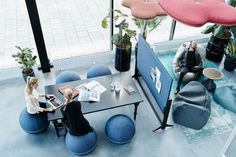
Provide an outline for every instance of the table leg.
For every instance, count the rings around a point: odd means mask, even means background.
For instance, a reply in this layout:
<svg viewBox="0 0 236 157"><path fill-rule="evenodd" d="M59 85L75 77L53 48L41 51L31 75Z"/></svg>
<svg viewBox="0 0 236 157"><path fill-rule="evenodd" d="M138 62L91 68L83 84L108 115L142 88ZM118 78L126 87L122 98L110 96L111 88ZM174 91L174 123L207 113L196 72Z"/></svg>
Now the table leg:
<svg viewBox="0 0 236 157"><path fill-rule="evenodd" d="M134 109L134 120L136 120L137 111L139 103L134 103L135 108Z"/></svg>
<svg viewBox="0 0 236 157"><path fill-rule="evenodd" d="M209 79L205 80L201 83L206 87L206 88L209 92L213 92L216 88L216 85L214 81L215 80Z"/></svg>
<svg viewBox="0 0 236 157"><path fill-rule="evenodd" d="M57 128L58 124L57 126L58 123L58 122L59 121L55 120L51 122L53 123L56 133L57 137L60 137L59 132L58 126Z"/></svg>

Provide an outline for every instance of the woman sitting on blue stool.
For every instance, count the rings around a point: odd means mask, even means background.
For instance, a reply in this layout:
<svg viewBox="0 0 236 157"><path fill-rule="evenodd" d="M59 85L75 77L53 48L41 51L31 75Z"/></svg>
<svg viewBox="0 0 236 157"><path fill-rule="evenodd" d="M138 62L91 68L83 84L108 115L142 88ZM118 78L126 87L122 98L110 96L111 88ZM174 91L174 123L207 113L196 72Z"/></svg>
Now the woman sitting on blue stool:
<svg viewBox="0 0 236 157"><path fill-rule="evenodd" d="M53 108L52 107L46 108L46 103L42 102L39 102L39 98L42 97L49 98L53 97L53 95L49 95L41 94L37 92L37 89L39 85L39 81L38 78L34 77L28 77L27 79L27 83L25 89L25 98L27 106L27 112L30 114L38 114L42 112L52 112L53 110Z"/></svg>
<svg viewBox="0 0 236 157"><path fill-rule="evenodd" d="M81 105L79 101L73 101L72 94L73 93L71 89L66 89L64 95L65 100L65 104L63 108L62 109L62 113L65 118L65 122L68 128L70 134L75 136L84 135L88 133L93 131L93 130L89 123L85 118L81 110Z"/></svg>
<svg viewBox="0 0 236 157"><path fill-rule="evenodd" d="M37 78L35 77L28 77L27 79L27 83L25 89L25 98L27 106L27 107L23 109L20 115L19 120L21 128L26 132L32 134L36 134L46 130L49 125L49 122L47 118L47 114L44 113L46 112L52 112L53 110L53 108L49 107L50 108L46 108L46 103L39 102L39 98L42 97L50 98L50 95L40 94L38 93L36 89L38 88L39 82Z"/></svg>

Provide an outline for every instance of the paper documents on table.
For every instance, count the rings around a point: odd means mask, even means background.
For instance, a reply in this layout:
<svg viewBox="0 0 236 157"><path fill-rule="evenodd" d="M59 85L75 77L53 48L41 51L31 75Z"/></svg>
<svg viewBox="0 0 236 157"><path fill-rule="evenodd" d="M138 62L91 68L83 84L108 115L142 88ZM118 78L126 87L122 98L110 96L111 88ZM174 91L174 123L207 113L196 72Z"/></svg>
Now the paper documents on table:
<svg viewBox="0 0 236 157"><path fill-rule="evenodd" d="M106 88L103 86L98 82L93 80L93 81L88 82L90 83L85 84L85 88L89 90L95 90L99 91L100 95L101 94L105 91L106 91Z"/></svg>
<svg viewBox="0 0 236 157"><path fill-rule="evenodd" d="M78 98L78 101L100 101L100 95L99 91L95 90L89 90L91 91L87 90L81 90Z"/></svg>
<svg viewBox="0 0 236 157"><path fill-rule="evenodd" d="M75 88L78 90L79 90L80 94L79 93L78 101L100 101L100 94L102 94L105 90L106 92L106 88L103 86L98 82L93 80L93 81L88 82L90 83L85 83Z"/></svg>

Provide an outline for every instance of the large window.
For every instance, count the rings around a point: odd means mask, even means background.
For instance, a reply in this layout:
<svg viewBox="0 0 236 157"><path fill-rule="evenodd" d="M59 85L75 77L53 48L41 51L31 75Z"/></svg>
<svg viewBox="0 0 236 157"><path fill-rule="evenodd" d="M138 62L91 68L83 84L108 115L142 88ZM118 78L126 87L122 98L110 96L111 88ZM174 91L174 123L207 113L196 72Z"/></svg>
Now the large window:
<svg viewBox="0 0 236 157"><path fill-rule="evenodd" d="M47 50L49 58L52 60L92 54L109 50L109 29L105 30L101 28L101 22L102 18L106 15L106 12L109 8L109 0L94 0L90 1L82 0L37 0L40 17Z"/></svg>
<svg viewBox="0 0 236 157"><path fill-rule="evenodd" d="M68 58L76 56L80 56L109 51L110 47L110 29L101 29L101 21L104 16L106 16L110 7L110 0L93 0L89 1L83 0L36 0L38 6L38 10L40 18L48 56L51 61L59 59ZM37 51L34 40L25 3L25 0L0 0L0 59L1 57L0 65L0 69L5 69L17 66L17 64L11 56L14 53L16 53L15 45L32 48L35 54L37 55ZM150 44L169 40L172 18L168 17L153 31L148 35L147 40ZM174 39L185 38L190 36L199 35L203 28L191 27L177 22ZM121 0L114 0L114 8L120 9L129 15L131 14L129 9L121 6ZM135 25L133 21L130 19L129 23L131 27L139 32L139 30ZM118 29L114 27L114 32L118 32ZM134 46L137 41L132 40Z"/></svg>

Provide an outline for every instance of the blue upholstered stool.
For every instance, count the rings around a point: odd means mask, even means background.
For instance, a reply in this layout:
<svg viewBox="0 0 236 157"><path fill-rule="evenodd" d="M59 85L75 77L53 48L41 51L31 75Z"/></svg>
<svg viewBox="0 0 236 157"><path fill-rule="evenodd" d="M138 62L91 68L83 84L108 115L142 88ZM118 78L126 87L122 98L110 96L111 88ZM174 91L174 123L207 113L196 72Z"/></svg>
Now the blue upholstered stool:
<svg viewBox="0 0 236 157"><path fill-rule="evenodd" d="M216 102L223 107L235 113L236 113L236 86L222 86L224 87L217 88L214 93L213 98L215 102Z"/></svg>
<svg viewBox="0 0 236 157"><path fill-rule="evenodd" d="M26 106L22 111L19 118L20 125L23 130L28 133L32 134L36 134L41 132L47 129L49 125L49 122L48 122L46 113L34 114L29 114L27 111Z"/></svg>
<svg viewBox="0 0 236 157"><path fill-rule="evenodd" d="M105 132L107 137L112 143L119 144L124 144L130 142L135 134L135 125L133 121L127 116L125 115L119 114L111 117L107 122L105 128Z"/></svg>
<svg viewBox="0 0 236 157"><path fill-rule="evenodd" d="M97 135L95 130L92 131L94 132L88 132L90 133L80 136L74 136L68 133L67 132L66 139L66 146L69 151L73 154L78 155L85 155L89 153L95 149L97 141Z"/></svg>
<svg viewBox="0 0 236 157"><path fill-rule="evenodd" d="M100 76L109 75L111 74L111 72L109 68L104 65L100 64L95 64L97 65L94 65L90 68L89 69L87 73L87 78L91 78Z"/></svg>
<svg viewBox="0 0 236 157"><path fill-rule="evenodd" d="M81 80L81 78L76 72L72 71L65 71L61 72L57 77L56 80L56 84L64 83L78 80Z"/></svg>

